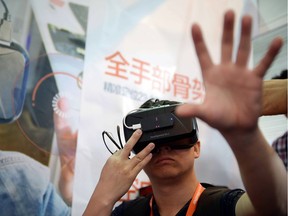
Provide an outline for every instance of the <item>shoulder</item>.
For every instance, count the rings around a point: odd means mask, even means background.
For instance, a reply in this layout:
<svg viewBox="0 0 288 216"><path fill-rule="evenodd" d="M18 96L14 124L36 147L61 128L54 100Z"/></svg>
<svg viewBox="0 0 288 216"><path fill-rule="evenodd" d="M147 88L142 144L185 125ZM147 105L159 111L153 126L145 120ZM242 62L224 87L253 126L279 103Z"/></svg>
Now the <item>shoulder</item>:
<svg viewBox="0 0 288 216"><path fill-rule="evenodd" d="M27 178L28 183L31 179L29 178L36 179L35 174L37 177L37 182L42 181L46 186L49 182L49 178L50 172L48 167L44 165L30 157L24 154L19 152L9 151L0 151L0 167L3 172L1 172L1 175L5 175L6 177L10 175L10 177L15 176L20 176L23 181ZM2 173L4 172L4 169L6 173Z"/></svg>
<svg viewBox="0 0 288 216"><path fill-rule="evenodd" d="M19 152L0 151L0 209L5 208L5 215L44 215L44 213L52 215L70 215L70 209L64 202L58 194L54 187L50 182L49 177L49 169L45 166L37 161Z"/></svg>
<svg viewBox="0 0 288 216"><path fill-rule="evenodd" d="M151 196L152 195L147 196L142 196L130 201L125 201L113 210L112 216L132 216L136 215L138 216L145 215L149 215L150 209L149 204Z"/></svg>
<svg viewBox="0 0 288 216"><path fill-rule="evenodd" d="M205 189L201 195L198 202L196 212L198 213L195 215L235 215L235 211L237 202L241 196L245 193L242 189L234 189L232 190L227 187L223 186L216 186L204 183L201 183L204 188L205 186Z"/></svg>
<svg viewBox="0 0 288 216"><path fill-rule="evenodd" d="M14 151L4 151L0 150L0 166L1 168L5 166L16 165L21 165L29 163L31 165L38 168L39 169L46 169L47 167L39 162L28 156L20 152Z"/></svg>

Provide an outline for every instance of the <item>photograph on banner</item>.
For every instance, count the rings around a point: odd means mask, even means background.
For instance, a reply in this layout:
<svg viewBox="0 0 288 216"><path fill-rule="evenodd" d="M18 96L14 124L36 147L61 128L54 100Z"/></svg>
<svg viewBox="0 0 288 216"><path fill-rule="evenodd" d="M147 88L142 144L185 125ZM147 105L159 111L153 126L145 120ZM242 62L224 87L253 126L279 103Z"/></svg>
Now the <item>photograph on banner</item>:
<svg viewBox="0 0 288 216"><path fill-rule="evenodd" d="M162 100L174 100L182 102L188 102L201 103L206 96L199 65L191 39L191 24L197 22L202 26L213 59L219 59L223 14L229 8L235 11L237 19L235 37L237 42L239 31L239 19L245 7L243 1L236 1L220 5L212 1L184 0L180 3L172 0L166 1L157 0L150 3L143 1L96 1L90 4L86 45L85 72L83 84L80 127L78 135L78 140L75 179L73 205L72 214L77 215L82 214L99 179L102 167L113 151L109 152L103 141L102 132L106 130L118 143L117 126L120 126L120 136L124 145L123 120L127 114L136 110L146 101L153 97ZM226 142L218 132L199 120L199 134L203 148L201 159L197 160L196 167L199 178L211 183L243 188L237 164L234 156L228 146L220 144ZM142 170L128 191L116 205L120 204L124 200L130 200L138 196L140 191L149 185L149 180ZM221 158L217 157L217 153L222 154Z"/></svg>
<svg viewBox="0 0 288 216"><path fill-rule="evenodd" d="M0 125L1 137L1 158L6 156L13 157L9 152L15 152L15 159L21 153L31 161L31 167L38 163L47 171L45 182L51 182L56 192L66 204L67 208L71 208L72 202L75 161L78 135L84 64L88 11L89 7L87 1L71 1L39 0L23 1L23 5L15 0L3 1L10 16L13 29L12 36L13 41L17 41L26 52L28 60L25 66L27 70L27 83L25 90L25 99L22 112L18 119L10 124ZM27 172L29 178L41 181L37 174ZM2 3L0 9L2 16ZM41 189L45 190L44 185Z"/></svg>

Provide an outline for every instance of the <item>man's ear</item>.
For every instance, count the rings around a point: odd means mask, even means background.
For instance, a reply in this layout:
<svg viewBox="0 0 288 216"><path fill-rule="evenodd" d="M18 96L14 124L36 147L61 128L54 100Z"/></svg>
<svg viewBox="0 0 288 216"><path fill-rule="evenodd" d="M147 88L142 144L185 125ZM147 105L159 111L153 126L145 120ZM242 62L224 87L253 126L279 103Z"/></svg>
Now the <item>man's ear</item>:
<svg viewBox="0 0 288 216"><path fill-rule="evenodd" d="M194 151L194 158L199 158L200 156L200 142L199 139L193 147Z"/></svg>

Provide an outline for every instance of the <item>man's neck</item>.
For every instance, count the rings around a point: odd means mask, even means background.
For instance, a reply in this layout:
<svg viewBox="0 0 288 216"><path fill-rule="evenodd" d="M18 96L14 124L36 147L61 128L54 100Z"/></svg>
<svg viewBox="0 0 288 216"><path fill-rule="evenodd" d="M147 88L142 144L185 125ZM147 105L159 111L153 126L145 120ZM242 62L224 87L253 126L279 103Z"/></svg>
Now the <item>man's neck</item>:
<svg viewBox="0 0 288 216"><path fill-rule="evenodd" d="M199 182L198 181L195 175L194 174L185 178L177 178L159 182L160 183L154 182L152 182L153 191L153 195L158 207L159 212L161 216L163 216L176 215L181 208L191 199L194 193Z"/></svg>

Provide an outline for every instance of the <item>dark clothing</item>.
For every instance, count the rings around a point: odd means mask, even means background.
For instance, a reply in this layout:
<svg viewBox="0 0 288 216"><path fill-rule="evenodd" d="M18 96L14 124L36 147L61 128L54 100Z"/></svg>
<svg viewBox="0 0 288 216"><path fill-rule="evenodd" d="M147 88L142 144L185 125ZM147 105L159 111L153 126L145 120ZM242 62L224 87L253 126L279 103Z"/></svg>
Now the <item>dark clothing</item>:
<svg viewBox="0 0 288 216"><path fill-rule="evenodd" d="M226 187L214 186L209 184L201 183L203 187L206 188L199 198L197 206L193 216L218 216L234 216L236 204L238 200L244 192L243 190L239 189L231 190ZM140 197L134 200L124 202L120 205L112 212L112 216L150 216L150 207L149 203L152 195L144 197ZM185 216L189 206L190 199L186 204L175 216ZM157 209L157 206L154 202L153 207L153 215L156 216L160 216L160 215Z"/></svg>

